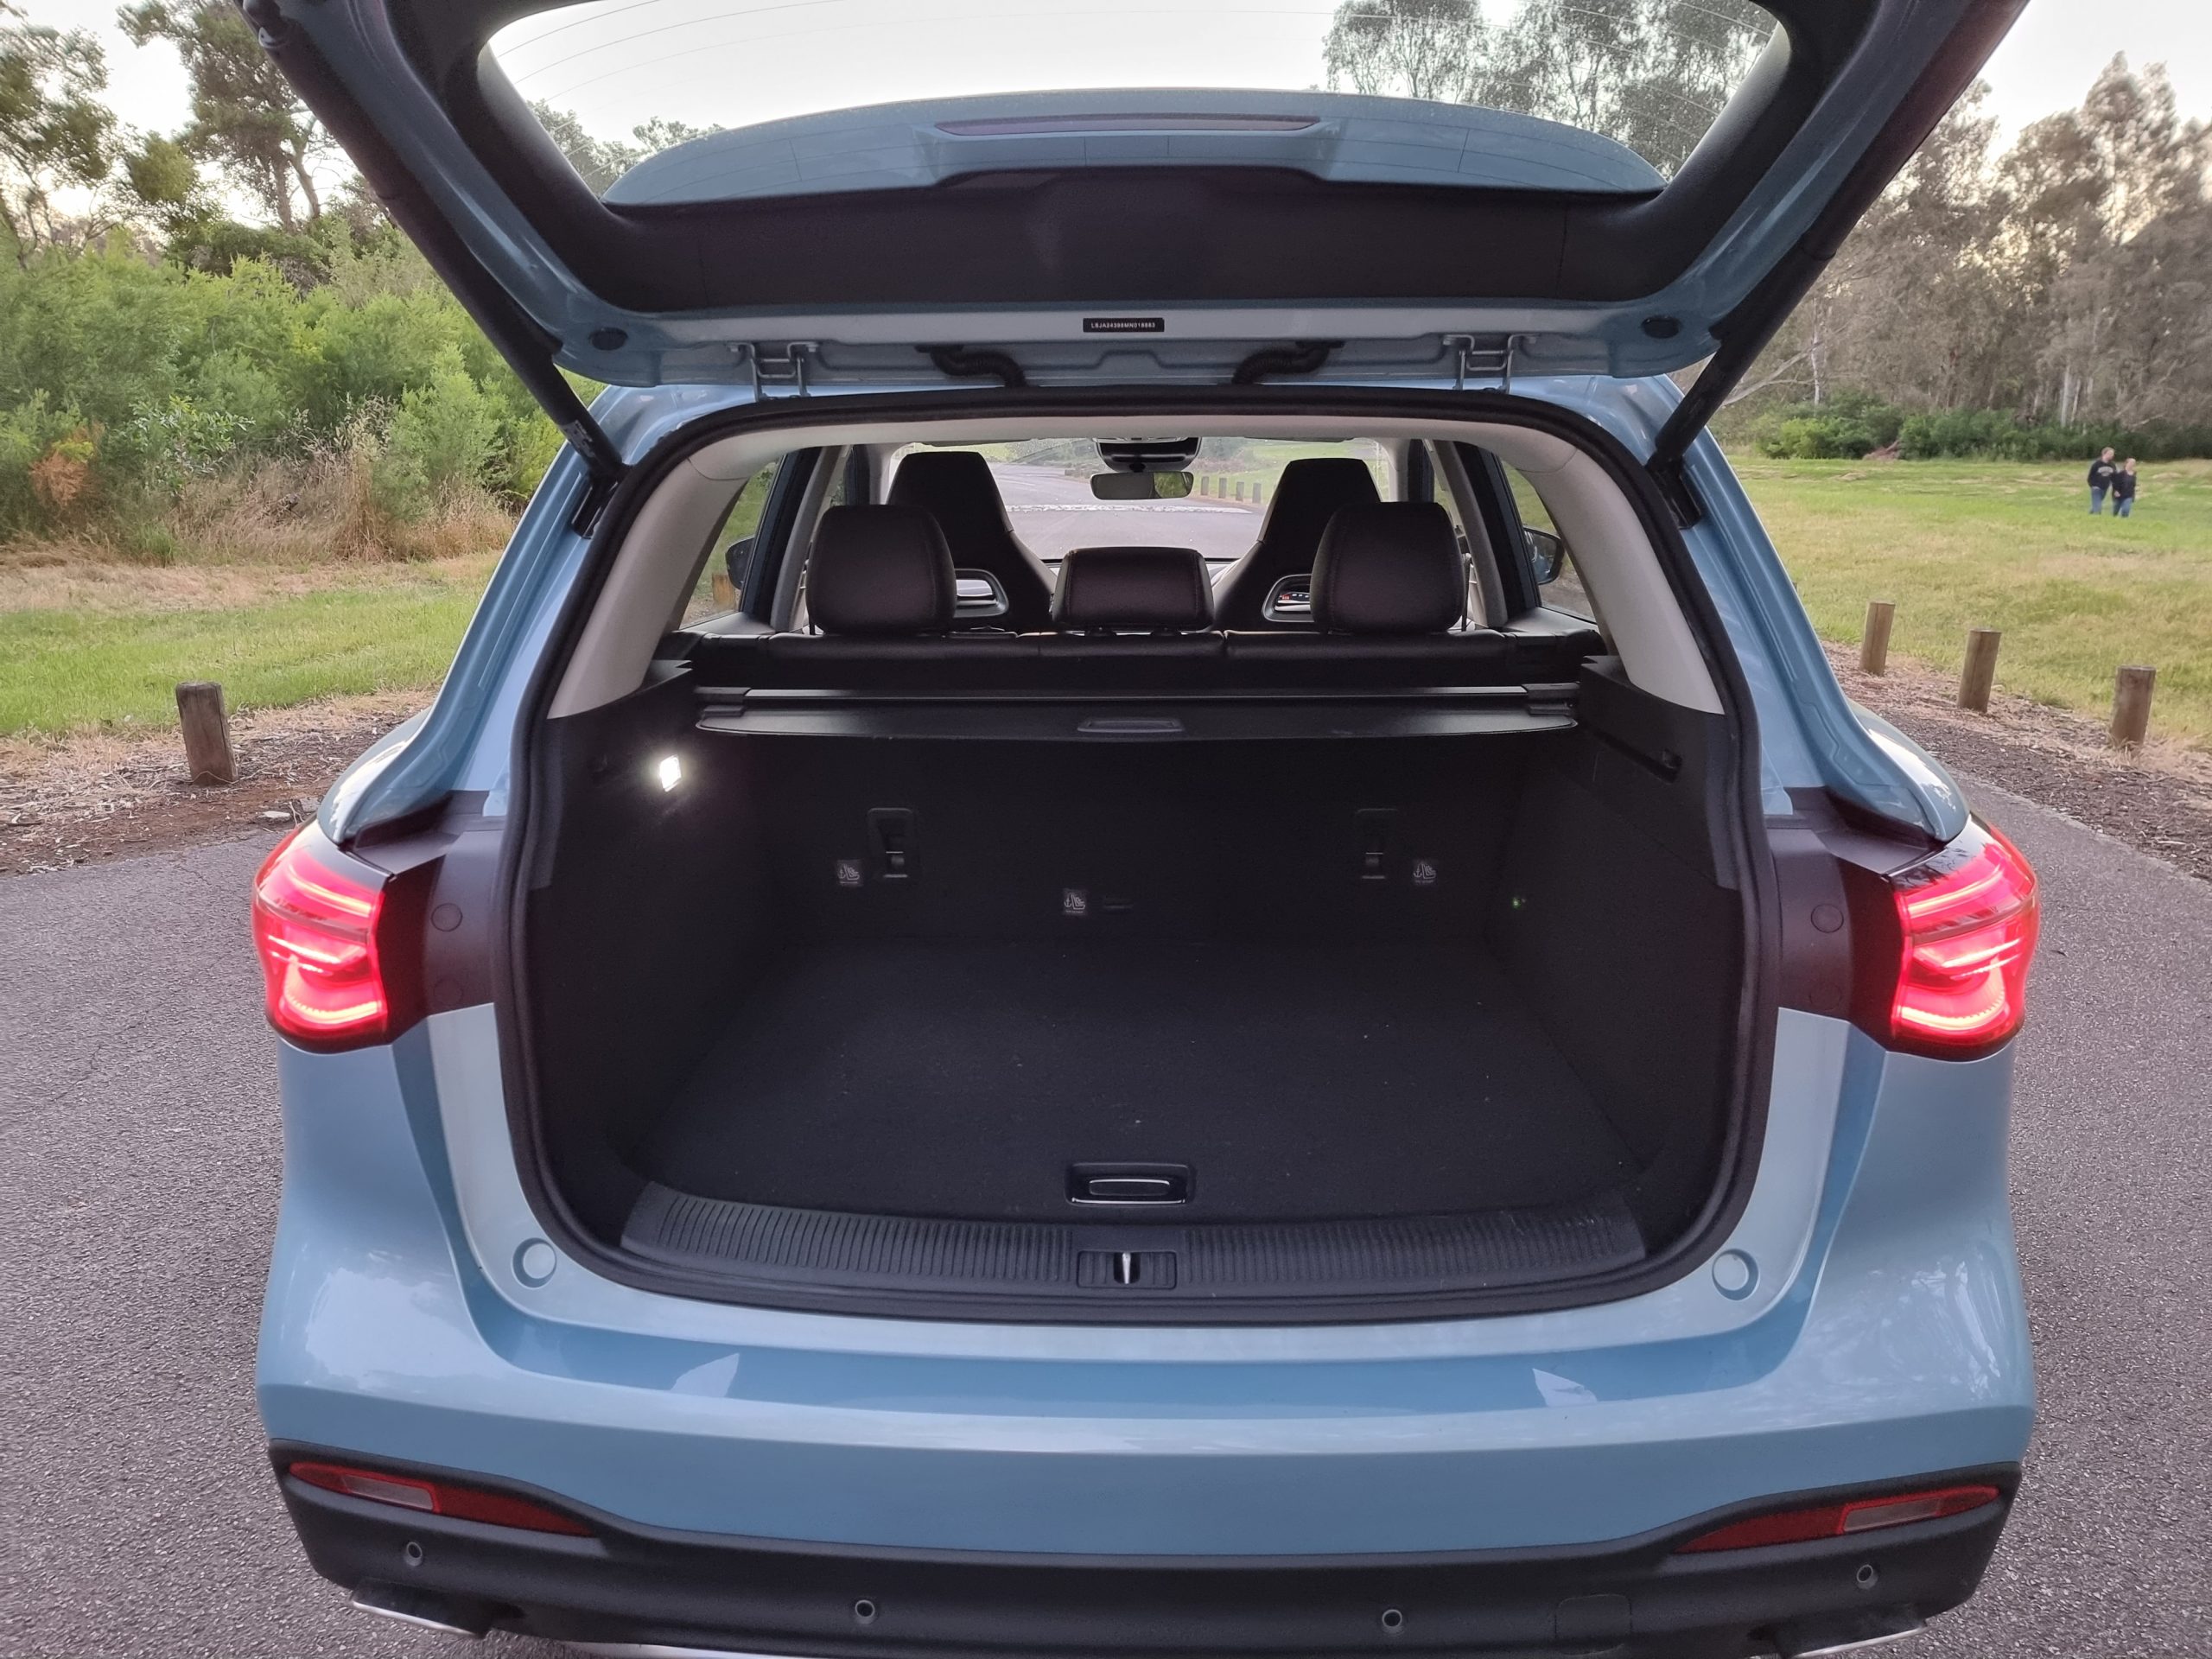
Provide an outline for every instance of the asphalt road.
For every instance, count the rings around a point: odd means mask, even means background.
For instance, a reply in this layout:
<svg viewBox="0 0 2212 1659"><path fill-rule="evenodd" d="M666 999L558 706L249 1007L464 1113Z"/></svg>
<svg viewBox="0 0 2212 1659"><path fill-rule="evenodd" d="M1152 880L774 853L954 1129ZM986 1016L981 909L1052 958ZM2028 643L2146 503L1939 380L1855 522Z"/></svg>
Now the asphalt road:
<svg viewBox="0 0 2212 1659"><path fill-rule="evenodd" d="M244 893L265 842L255 840L0 884L0 1233L5 1413L0 1440L0 1654L66 1659L105 1655L294 1659L316 1655L430 1655L450 1643L358 1615L299 1556L264 1463L250 1392L255 1323L282 1163L273 1064L245 937ZM2043 873L2050 908L2022 1065L2013 1184L2043 1382L2043 1414L2021 1506L1980 1599L1904 1652L1955 1659L2179 1659L2212 1648L2212 890L2041 810L1979 791ZM551 1649L498 1637L481 1651L521 1658Z"/></svg>

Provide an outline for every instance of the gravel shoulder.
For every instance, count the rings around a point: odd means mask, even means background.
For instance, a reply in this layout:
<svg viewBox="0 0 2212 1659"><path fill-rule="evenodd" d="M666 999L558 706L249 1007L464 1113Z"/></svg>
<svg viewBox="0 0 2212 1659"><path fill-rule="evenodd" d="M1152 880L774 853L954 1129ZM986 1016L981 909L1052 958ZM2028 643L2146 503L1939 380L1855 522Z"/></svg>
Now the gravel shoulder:
<svg viewBox="0 0 2212 1659"><path fill-rule="evenodd" d="M2202 880L2212 882L2212 753L2153 741L2137 756L2110 749L2105 723L2079 714L2000 694L1986 716L1958 709L1954 680L1893 658L1888 674L1877 678L1859 672L1853 651L1831 645L1827 653L1847 696L1889 720L1948 766L2037 803Z"/></svg>
<svg viewBox="0 0 2212 1659"><path fill-rule="evenodd" d="M175 732L85 735L60 739L0 739L0 876L40 873L232 838L249 827L280 826L305 819L343 770L372 741L414 714L427 700L422 692L350 697L233 715L232 730L239 779L226 788L194 785L186 774L180 739Z"/></svg>

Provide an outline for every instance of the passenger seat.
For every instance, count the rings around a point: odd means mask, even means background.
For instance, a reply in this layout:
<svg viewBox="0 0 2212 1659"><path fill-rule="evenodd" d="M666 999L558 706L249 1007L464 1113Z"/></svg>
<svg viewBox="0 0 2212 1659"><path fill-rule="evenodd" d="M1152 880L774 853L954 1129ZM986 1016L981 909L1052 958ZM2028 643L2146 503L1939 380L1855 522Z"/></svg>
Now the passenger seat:
<svg viewBox="0 0 2212 1659"><path fill-rule="evenodd" d="M1284 467L1254 546L1224 574L1215 589L1215 613L1220 626L1226 629L1258 630L1277 627L1304 632L1302 624L1276 622L1264 613L1268 596L1286 577L1306 575L1313 569L1319 542L1338 512L1348 507L1379 503L1372 472L1364 461L1347 456L1296 459Z"/></svg>

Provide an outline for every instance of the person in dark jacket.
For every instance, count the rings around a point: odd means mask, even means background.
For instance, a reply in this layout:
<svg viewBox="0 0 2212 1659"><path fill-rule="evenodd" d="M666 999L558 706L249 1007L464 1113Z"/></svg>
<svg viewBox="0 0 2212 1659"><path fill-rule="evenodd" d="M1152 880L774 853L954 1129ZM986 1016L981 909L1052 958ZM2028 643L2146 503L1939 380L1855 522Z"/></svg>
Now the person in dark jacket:
<svg viewBox="0 0 2212 1659"><path fill-rule="evenodd" d="M2090 512L2093 516L2103 513L2105 499L2120 471L2114 463L2114 450L2107 447L2090 466L2088 476L2090 496Z"/></svg>
<svg viewBox="0 0 2212 1659"><path fill-rule="evenodd" d="M2137 493L2137 461L2131 456L2113 476L2111 487L2115 517L2125 518L2131 517Z"/></svg>

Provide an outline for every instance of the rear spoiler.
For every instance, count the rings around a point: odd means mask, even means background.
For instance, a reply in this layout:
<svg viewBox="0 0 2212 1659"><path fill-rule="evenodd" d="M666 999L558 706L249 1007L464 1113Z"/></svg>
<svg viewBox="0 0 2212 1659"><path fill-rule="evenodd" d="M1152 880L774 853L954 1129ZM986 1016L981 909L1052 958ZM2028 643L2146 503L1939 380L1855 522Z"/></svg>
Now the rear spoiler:
<svg viewBox="0 0 2212 1659"><path fill-rule="evenodd" d="M425 196L420 184L392 150L311 41L283 16L275 0L242 0L242 11L257 31L262 48L352 159L397 226L410 238L580 455L593 481L575 518L577 530L588 530L627 470L627 463L556 365L559 341L529 316L491 276Z"/></svg>
<svg viewBox="0 0 2212 1659"><path fill-rule="evenodd" d="M1713 327L1719 346L1658 435L1647 467L1682 527L1700 523L1705 513L1684 470L1688 451L1811 288L1866 212L1962 96L2027 3L2027 0L1990 0L1955 31L1905 97L1879 139L1866 151L1801 241L1737 307Z"/></svg>

